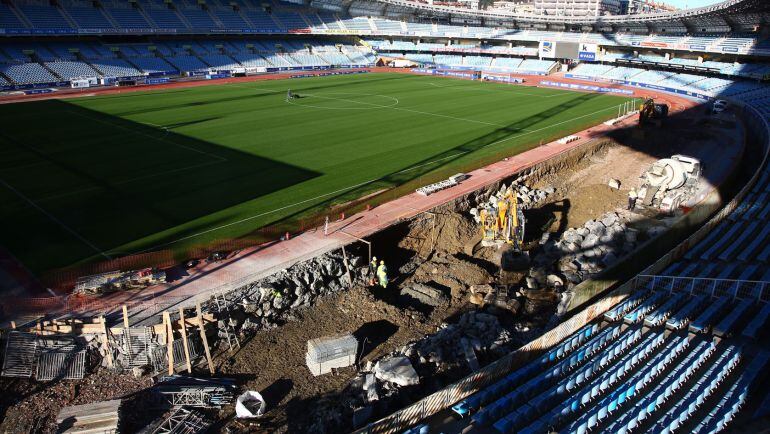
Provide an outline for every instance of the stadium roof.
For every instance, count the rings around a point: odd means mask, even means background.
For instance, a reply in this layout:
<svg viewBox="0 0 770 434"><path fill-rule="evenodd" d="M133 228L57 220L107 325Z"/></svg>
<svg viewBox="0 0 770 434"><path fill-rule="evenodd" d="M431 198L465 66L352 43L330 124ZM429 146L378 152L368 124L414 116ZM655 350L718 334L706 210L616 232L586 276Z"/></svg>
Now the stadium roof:
<svg viewBox="0 0 770 434"><path fill-rule="evenodd" d="M594 28L627 26L650 27L654 28L666 24L688 30L723 32L728 31L746 31L770 23L770 3L766 0L729 0L703 7L683 10L632 15L622 15L591 17L575 17L526 14L500 10L474 10L442 5L431 5L408 0L377 0L371 4L380 3L380 9L386 11L388 16L394 16L400 13L425 18L465 18L476 21L480 20L518 25L590 26ZM313 0L312 5L323 8L328 5L337 10L353 5L353 9L369 9L373 12L379 8L375 6L369 8L365 6L366 2L357 0L339 0Z"/></svg>

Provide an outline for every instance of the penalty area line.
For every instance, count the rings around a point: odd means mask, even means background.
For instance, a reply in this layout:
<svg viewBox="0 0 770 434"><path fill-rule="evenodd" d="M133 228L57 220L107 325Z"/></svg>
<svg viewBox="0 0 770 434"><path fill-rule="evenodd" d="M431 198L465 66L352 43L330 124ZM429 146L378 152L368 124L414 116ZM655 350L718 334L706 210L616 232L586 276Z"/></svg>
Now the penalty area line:
<svg viewBox="0 0 770 434"><path fill-rule="evenodd" d="M0 183L10 191L25 201L40 212L74 236L89 247L104 257L109 260L112 259L109 255L100 249L87 239L37 204L25 195L2 179L0 179Z"/></svg>

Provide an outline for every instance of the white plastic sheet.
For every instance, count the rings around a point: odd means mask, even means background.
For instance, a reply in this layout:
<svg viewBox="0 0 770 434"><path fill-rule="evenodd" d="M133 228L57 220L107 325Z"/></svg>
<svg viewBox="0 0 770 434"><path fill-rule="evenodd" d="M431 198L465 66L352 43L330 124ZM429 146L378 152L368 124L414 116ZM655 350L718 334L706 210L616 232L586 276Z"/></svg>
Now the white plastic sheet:
<svg viewBox="0 0 770 434"><path fill-rule="evenodd" d="M266 407L266 403L261 394L255 391L246 391L237 398L235 409L237 418L249 418L260 417L265 413Z"/></svg>

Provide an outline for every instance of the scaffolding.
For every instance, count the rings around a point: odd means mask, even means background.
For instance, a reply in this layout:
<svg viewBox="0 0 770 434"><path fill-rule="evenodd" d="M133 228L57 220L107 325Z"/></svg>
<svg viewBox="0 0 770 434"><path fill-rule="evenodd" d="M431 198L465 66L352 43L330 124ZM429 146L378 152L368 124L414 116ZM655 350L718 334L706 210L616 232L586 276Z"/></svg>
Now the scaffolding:
<svg viewBox="0 0 770 434"><path fill-rule="evenodd" d="M176 407L220 408L224 405L232 403L234 398L234 381L227 379L201 379L190 377L170 376L161 378L155 388L162 405L168 405Z"/></svg>
<svg viewBox="0 0 770 434"><path fill-rule="evenodd" d="M194 434L206 432L212 423L196 411L181 407L176 409L173 413L154 430L150 434Z"/></svg>

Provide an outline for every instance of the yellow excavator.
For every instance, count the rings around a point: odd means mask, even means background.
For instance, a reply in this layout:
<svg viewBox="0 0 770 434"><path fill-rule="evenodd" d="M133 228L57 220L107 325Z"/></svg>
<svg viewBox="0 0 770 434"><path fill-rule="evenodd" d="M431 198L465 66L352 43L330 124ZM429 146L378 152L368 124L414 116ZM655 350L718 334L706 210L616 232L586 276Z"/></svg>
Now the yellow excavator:
<svg viewBox="0 0 770 434"><path fill-rule="evenodd" d="M642 126L652 123L659 127L662 121L668 116L669 108L667 104L656 104L651 97L643 102L640 108L639 125Z"/></svg>
<svg viewBox="0 0 770 434"><path fill-rule="evenodd" d="M481 223L482 238L480 243L484 246L501 246L505 244L511 245L515 251L520 251L522 246L524 227L524 219L522 211L519 209L517 196L509 188L503 197L479 211L479 216Z"/></svg>
<svg viewBox="0 0 770 434"><path fill-rule="evenodd" d="M497 247L510 246L510 250L516 253L521 253L523 246L525 221L523 213L519 206L517 197L513 189L508 188L502 196L498 195L495 200L491 200L479 207L478 216L480 227L480 234L465 245L465 253L470 256L474 255L479 246L489 247L493 246Z"/></svg>

